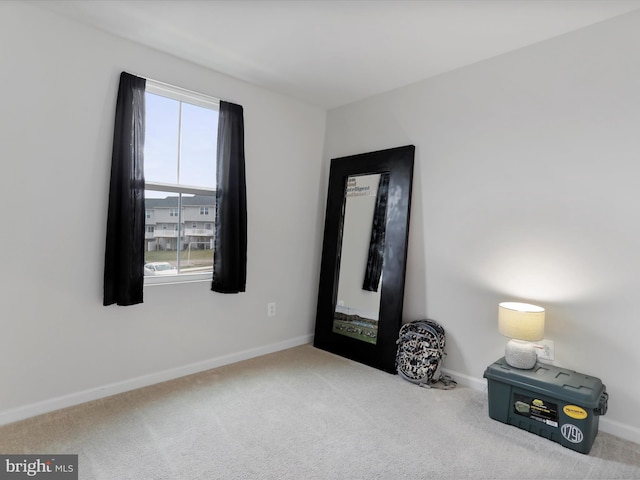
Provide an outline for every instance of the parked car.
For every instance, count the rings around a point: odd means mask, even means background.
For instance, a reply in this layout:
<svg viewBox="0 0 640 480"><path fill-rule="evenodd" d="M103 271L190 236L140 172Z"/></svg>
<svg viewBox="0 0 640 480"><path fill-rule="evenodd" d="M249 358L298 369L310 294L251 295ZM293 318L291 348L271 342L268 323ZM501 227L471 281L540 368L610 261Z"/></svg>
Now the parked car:
<svg viewBox="0 0 640 480"><path fill-rule="evenodd" d="M144 265L144 275L147 276L170 275L177 275L177 268L173 266L168 262L149 262Z"/></svg>

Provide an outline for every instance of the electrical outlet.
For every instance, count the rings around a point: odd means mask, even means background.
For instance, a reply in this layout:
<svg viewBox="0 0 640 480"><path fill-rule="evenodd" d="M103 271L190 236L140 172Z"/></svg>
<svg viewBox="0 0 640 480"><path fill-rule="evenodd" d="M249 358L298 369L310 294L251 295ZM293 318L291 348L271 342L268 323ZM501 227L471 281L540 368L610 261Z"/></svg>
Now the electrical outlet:
<svg viewBox="0 0 640 480"><path fill-rule="evenodd" d="M538 359L543 360L554 361L554 341L544 339L536 343L536 350L538 357Z"/></svg>
<svg viewBox="0 0 640 480"><path fill-rule="evenodd" d="M276 314L276 303L274 302L272 302L267 304L267 315L270 317L274 317Z"/></svg>

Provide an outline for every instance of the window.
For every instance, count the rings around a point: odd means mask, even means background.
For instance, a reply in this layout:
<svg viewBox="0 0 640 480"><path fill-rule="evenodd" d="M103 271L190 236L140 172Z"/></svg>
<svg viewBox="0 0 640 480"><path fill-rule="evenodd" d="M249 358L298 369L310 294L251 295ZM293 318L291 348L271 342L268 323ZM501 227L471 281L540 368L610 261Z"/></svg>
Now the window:
<svg viewBox="0 0 640 480"><path fill-rule="evenodd" d="M174 275L156 276L150 272L144 284L175 280L175 275L182 276L182 280L210 279L213 265L213 229L196 229L194 221L201 215L207 215L215 206L216 161L218 118L218 100L148 80L145 95L146 108L144 160L145 182L145 207L147 211L147 221L162 222L162 229L155 228L152 235L146 235L144 260L146 265L169 264Z"/></svg>
<svg viewBox="0 0 640 480"><path fill-rule="evenodd" d="M145 260L145 226L152 223L145 221L146 194L150 203L158 199L164 208L152 211L153 225L168 222L160 217L170 207L177 207L179 212L178 223L182 225L182 209L187 210L199 212L199 206L213 206L217 215L209 246L200 240L194 243L204 249L221 248L215 252L215 276L210 274L212 291L225 294L246 292L247 266L247 203L245 170L243 106L230 102L213 100L149 80L150 94L178 101L179 108L178 125L179 148L174 151L177 175L175 180L167 183L158 172L148 177L148 189L144 190L145 121L146 117L145 100L147 80L121 71L116 104L107 221L104 273L103 304L127 306L143 303L143 264ZM213 113L216 121L203 124L219 123L216 141L221 143L210 151L220 152L219 158L206 164L213 172L224 171L226 188L214 193L215 182L198 167L198 174L205 182L187 182L189 162L182 162L183 151L182 144L187 145L188 122L187 105L204 106ZM184 236L163 231L167 236L176 237L176 242L166 242L166 251L176 244L176 252L180 252ZM156 125L164 125L162 115L149 114ZM183 259L178 256L175 262L180 265ZM203 137L209 143L213 136ZM162 164L157 157L152 163ZM159 196L158 191L170 194ZM149 151L153 142L148 142ZM154 157L147 151L148 158ZM159 151L172 151L168 148Z"/></svg>

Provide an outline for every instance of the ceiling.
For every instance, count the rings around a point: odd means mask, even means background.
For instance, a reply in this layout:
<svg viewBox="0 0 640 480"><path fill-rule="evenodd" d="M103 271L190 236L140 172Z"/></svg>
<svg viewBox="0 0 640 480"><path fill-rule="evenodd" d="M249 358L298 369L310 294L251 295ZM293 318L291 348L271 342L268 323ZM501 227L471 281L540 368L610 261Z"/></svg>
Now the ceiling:
<svg viewBox="0 0 640 480"><path fill-rule="evenodd" d="M112 33L254 84L327 108L333 108L425 79L560 35L640 8L640 0L211 0L95 0L91 1L33 0L34 4Z"/></svg>

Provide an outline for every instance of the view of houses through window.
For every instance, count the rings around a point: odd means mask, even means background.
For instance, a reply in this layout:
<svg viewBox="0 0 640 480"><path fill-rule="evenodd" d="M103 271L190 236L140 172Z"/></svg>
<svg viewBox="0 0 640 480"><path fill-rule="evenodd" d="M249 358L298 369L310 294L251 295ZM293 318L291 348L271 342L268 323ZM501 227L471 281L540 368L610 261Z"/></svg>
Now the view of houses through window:
<svg viewBox="0 0 640 480"><path fill-rule="evenodd" d="M153 82L148 80L146 91L145 142L144 159L145 181L145 276L160 276L211 272L213 264L215 209L215 183L218 104L214 99Z"/></svg>

